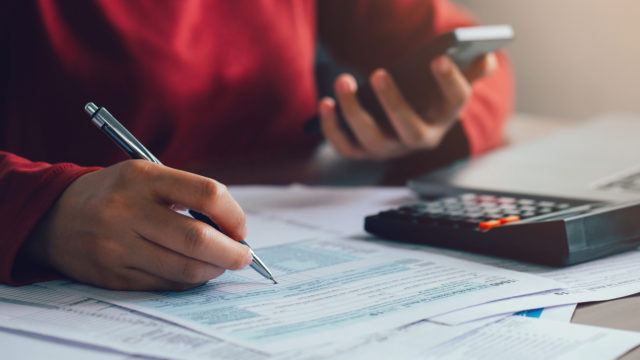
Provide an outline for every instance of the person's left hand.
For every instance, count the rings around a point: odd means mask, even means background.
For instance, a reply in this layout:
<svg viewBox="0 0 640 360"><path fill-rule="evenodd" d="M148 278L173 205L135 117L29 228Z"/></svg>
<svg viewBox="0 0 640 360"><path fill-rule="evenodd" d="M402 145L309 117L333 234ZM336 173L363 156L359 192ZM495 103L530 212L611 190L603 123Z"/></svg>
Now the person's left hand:
<svg viewBox="0 0 640 360"><path fill-rule="evenodd" d="M462 72L448 56L440 56L431 62L431 70L442 95L442 102L431 107L426 115L422 116L415 112L405 99L389 73L383 69L377 69L370 76L369 80L375 93L390 121L396 135L386 133L360 104L356 96L357 84L352 75L341 74L335 81L335 93L345 119L355 137L355 142L340 128L334 100L328 97L321 100L319 106L322 129L325 137L342 156L352 159L386 160L404 156L415 151L433 149L437 147L453 124L458 120L459 113L471 96L472 82L493 72L497 67L496 54L490 53L475 61L469 68Z"/></svg>

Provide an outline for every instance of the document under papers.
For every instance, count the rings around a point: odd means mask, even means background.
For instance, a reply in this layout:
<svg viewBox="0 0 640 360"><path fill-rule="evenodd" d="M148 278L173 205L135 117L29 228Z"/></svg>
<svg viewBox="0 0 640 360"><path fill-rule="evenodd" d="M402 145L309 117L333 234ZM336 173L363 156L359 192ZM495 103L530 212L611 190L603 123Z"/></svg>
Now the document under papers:
<svg viewBox="0 0 640 360"><path fill-rule="evenodd" d="M640 344L640 333L549 321L529 318L510 317L473 331L429 349L419 354L419 358L448 360L461 359L517 359L521 360L550 359L572 359L590 360L615 359L634 348ZM418 338L428 336L429 328L423 329L417 328L408 338L412 339L412 343L404 345L411 348L419 348Z"/></svg>
<svg viewBox="0 0 640 360"><path fill-rule="evenodd" d="M640 343L639 334L575 325L558 329L551 322L535 319L529 322L497 320L469 323L458 326L446 326L425 321L364 337L355 336L334 342L330 346L294 347L285 352L269 356L186 330L175 325L151 318L135 312L88 298L60 288L47 289L37 285L18 288L0 287L0 328L13 329L43 335L39 338L19 336L0 329L0 340L3 355L14 354L16 358L43 359L59 358L72 359L126 359L125 355L104 351L110 349L136 355L137 359L149 356L178 359L251 359L298 360L328 358L353 360L386 357L401 359L428 358L454 349L455 359L478 358L500 358L504 351L504 343L508 342L510 351L520 359L522 354L539 354L541 344L545 347L544 354L550 359L587 354L583 359L597 358L601 359L614 358ZM99 346L93 349L82 344ZM515 343L518 352L512 352Z"/></svg>
<svg viewBox="0 0 640 360"><path fill-rule="evenodd" d="M281 243L256 249L262 259L269 264L280 284L273 285L262 279L249 269L226 273L218 279L200 287L183 292L114 292L69 282L56 282L46 286L61 286L79 291L85 295L142 312L233 342L271 353L283 351L294 347L319 345L356 335L368 335L462 308L491 301L560 288L565 285L552 280L433 254L392 248L347 238L339 239L335 236L327 240L316 239ZM256 221L256 215L249 214L249 230L251 234L261 234L260 228L274 228L274 221ZM283 224L282 233L295 225ZM255 247L261 242L251 240Z"/></svg>
<svg viewBox="0 0 640 360"><path fill-rule="evenodd" d="M517 262L509 260L464 254L458 254L461 258L470 259L492 265L537 275L563 282L567 287L561 291L551 291L546 293L503 300L469 308L434 318L434 321L452 325L475 320L500 314L515 312L533 308L555 306L565 304L608 300L628 296L640 292L640 251L633 251L561 269L550 268Z"/></svg>
<svg viewBox="0 0 640 360"><path fill-rule="evenodd" d="M175 325L151 318L126 309L82 296L67 290L31 285L17 288L4 286L0 286L0 328L5 328L39 334L45 336L68 340L132 354L150 356L158 358L203 359L237 359L260 360L268 358L266 354L212 337L193 332Z"/></svg>
<svg viewBox="0 0 640 360"><path fill-rule="evenodd" d="M230 190L234 197L241 205L245 211L269 216L274 219L278 219L302 226L344 235L364 234L364 216L394 207L416 202L416 197L406 188L390 188L369 187L347 188L323 187L310 187L299 185L285 187L265 186L231 186Z"/></svg>
<svg viewBox="0 0 640 360"><path fill-rule="evenodd" d="M3 329L0 329L0 349L2 349L2 359L9 359L48 360L54 359L75 360L140 360L140 358L125 354L108 351L72 342L62 341L58 339L54 341L50 338Z"/></svg>

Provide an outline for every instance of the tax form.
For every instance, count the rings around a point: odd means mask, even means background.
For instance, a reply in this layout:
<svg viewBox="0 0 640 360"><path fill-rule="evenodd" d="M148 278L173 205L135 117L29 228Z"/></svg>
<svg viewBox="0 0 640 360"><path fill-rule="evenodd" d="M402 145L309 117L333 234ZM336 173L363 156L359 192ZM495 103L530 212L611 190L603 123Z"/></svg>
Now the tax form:
<svg viewBox="0 0 640 360"><path fill-rule="evenodd" d="M534 274L563 282L568 286L560 291L551 291L539 294L502 300L473 307L433 318L437 322L453 325L501 314L541 307L545 307L584 302L604 301L632 295L640 292L640 251L629 252L565 268L558 269L517 262L509 260L468 254L457 254L459 257L514 270Z"/></svg>
<svg viewBox="0 0 640 360"><path fill-rule="evenodd" d="M436 317L432 320L448 324L458 324L500 314L506 314L527 310L593 301L604 301L640 293L640 251L631 252L565 268L551 268L505 259L485 256L458 251L431 247L393 244L422 251L454 257L471 261L545 277L567 284L566 289L514 299L510 299L457 311L447 315ZM245 208L257 213L268 212L271 217L341 234L364 234L363 221L365 216L396 206L416 202L417 198L406 188L364 188L352 189L321 188L300 186L280 187L250 186L231 187L233 194ZM570 318L566 311L560 318Z"/></svg>
<svg viewBox="0 0 640 360"><path fill-rule="evenodd" d="M112 350L131 354L137 357L147 356L165 358L197 360L210 359L244 359L251 360L274 359L278 360L331 357L347 352L357 353L360 348L383 343L406 330L397 329L367 337L358 337L311 348L295 347L285 352L270 356L188 330L173 324L149 317L133 311L86 297L59 287L46 288L36 284L17 288L0 285L0 329L9 329L41 335L40 341L29 340L39 350L32 353L21 347L2 346L3 354L16 352L15 358L57 358L56 353L49 353L46 357L40 356L42 348L59 353L66 358L73 358L74 353L67 348L75 345L80 358L124 357L85 350L77 346L83 344L94 346L99 350ZM495 321L490 320L453 327L433 324L433 333L422 341L422 345L434 346ZM68 341L67 346L53 346L51 342L60 343L62 339ZM0 342L8 333L0 331Z"/></svg>
<svg viewBox="0 0 640 360"><path fill-rule="evenodd" d="M296 347L286 352L270 356L189 331L172 324L155 319L112 305L89 299L60 288L45 289L37 284L20 288L0 287L0 345L3 357L47 360L53 358L101 360L145 359L149 356L156 358L189 359L240 359L307 360L323 358L352 360L380 358L409 359L448 356L453 359L482 358L500 358L507 354L526 359L526 355L536 354L535 359L543 354L550 359L578 356L583 359L606 359L616 357L637 345L640 339L637 333L574 325L559 327L547 321L535 319L528 321L493 320L469 323L458 326L447 326L423 321L365 337L356 337L322 346L308 348ZM15 329L43 336L28 336L10 332L6 329ZM107 352L113 349L122 353Z"/></svg>
<svg viewBox="0 0 640 360"><path fill-rule="evenodd" d="M426 348L420 344L420 339L427 337L436 329L432 323L426 322L407 329L405 334L399 335L394 339L376 349L375 347L369 350L401 353L403 358L438 359L448 360L467 359L505 359L534 360L538 359L553 360L567 359L598 360L615 359L634 348L640 344L640 333L536 319L517 317L510 317L503 320L481 327L435 346ZM346 360L369 359L375 358L374 351L367 354L348 354L342 358Z"/></svg>
<svg viewBox="0 0 640 360"><path fill-rule="evenodd" d="M114 292L69 282L53 282L46 286L60 286L78 291L85 295L155 316L198 331L269 353L276 353L295 347L319 345L359 335L365 336L466 307L491 301L560 288L565 285L552 280L433 254L388 247L348 238L326 237L326 233L308 230L300 231L297 226L269 219L262 219L249 212L249 234L262 234L267 241L251 240L261 258L269 264L280 284L272 285L249 270L225 273L222 277L200 287L183 292ZM277 241L290 231L306 237L300 241ZM316 233L318 238L308 239L310 233Z"/></svg>
<svg viewBox="0 0 640 360"><path fill-rule="evenodd" d="M36 285L18 287L0 286L0 328L5 328L39 334L44 336L67 340L131 354L163 358L175 358L201 360L206 359L235 359L262 360L267 358L266 354L215 338L190 331L175 325L144 316L133 311L82 296L70 291Z"/></svg>

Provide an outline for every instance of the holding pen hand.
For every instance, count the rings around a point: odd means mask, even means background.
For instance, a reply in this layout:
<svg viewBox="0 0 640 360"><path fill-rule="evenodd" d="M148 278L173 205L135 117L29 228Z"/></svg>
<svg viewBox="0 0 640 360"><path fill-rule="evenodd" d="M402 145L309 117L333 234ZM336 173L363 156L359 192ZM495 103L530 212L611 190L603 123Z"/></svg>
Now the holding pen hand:
<svg viewBox="0 0 640 360"><path fill-rule="evenodd" d="M250 265L252 258L249 248L239 243L245 236L245 215L224 185L208 178L141 160L129 160L80 177L68 187L40 224L26 246L27 255L42 265L49 266L65 275L82 282L118 290L180 290L196 286L219 276L227 269L240 269ZM173 204L198 211L216 220L223 233L204 223L177 213L170 208Z"/></svg>

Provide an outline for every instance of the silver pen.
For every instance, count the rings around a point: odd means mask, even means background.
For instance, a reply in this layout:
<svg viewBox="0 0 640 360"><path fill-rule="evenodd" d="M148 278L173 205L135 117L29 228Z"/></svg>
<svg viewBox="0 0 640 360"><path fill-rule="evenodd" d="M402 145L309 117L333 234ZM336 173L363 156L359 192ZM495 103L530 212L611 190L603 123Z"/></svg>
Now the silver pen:
<svg viewBox="0 0 640 360"><path fill-rule="evenodd" d="M92 102L85 104L85 111L91 116L91 120L94 124L97 127L108 136L123 150L132 158L147 160L161 165L161 161L157 158L148 150L122 125L104 108L98 106ZM246 242L243 240L240 242L249 248L253 260L250 266L261 275L277 284L277 282L270 271ZM188 214L195 219L204 222L220 231L220 227L207 216L198 212L192 210L188 210Z"/></svg>

